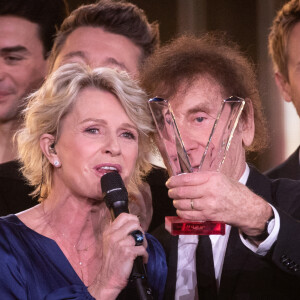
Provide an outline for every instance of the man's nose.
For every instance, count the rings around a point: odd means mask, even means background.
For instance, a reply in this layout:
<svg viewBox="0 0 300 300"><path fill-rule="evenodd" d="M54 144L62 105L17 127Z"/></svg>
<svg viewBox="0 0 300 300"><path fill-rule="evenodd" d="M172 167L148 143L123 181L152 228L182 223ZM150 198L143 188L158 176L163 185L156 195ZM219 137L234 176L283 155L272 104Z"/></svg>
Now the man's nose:
<svg viewBox="0 0 300 300"><path fill-rule="evenodd" d="M195 139L191 130L189 130L188 126L184 126L184 123L183 126L180 126L179 129L182 140L186 151L189 156L193 150L197 149L198 145L197 139Z"/></svg>
<svg viewBox="0 0 300 300"><path fill-rule="evenodd" d="M2 58L0 58L0 81L3 81L7 75L8 73L7 66L4 62Z"/></svg>
<svg viewBox="0 0 300 300"><path fill-rule="evenodd" d="M5 75L5 73L2 65L0 61L0 81L3 81L5 77L4 73Z"/></svg>

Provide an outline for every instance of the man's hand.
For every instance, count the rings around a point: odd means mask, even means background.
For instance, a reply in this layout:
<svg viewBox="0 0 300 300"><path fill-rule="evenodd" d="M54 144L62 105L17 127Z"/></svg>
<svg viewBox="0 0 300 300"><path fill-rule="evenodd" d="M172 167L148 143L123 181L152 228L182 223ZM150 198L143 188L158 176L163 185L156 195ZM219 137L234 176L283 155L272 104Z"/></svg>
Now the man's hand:
<svg viewBox="0 0 300 300"><path fill-rule="evenodd" d="M266 222L272 214L272 208L265 200L255 194L244 185L227 177L223 174L218 172L204 171L194 173L182 174L171 177L166 184L169 189L169 197L174 199L173 203L177 211L178 216L185 219L201 221L222 221L238 228L247 235L252 236L258 235L262 233L265 227Z"/></svg>

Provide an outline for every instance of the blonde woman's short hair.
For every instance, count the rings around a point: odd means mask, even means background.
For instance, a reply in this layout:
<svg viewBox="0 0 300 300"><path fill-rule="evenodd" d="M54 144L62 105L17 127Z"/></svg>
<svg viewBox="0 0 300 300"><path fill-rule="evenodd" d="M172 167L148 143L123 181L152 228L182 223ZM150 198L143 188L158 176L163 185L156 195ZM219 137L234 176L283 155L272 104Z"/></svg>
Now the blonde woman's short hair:
<svg viewBox="0 0 300 300"><path fill-rule="evenodd" d="M126 72L119 72L115 70L107 68L101 68L91 69L90 67L76 63L63 65L50 75L39 90L29 96L28 106L24 111L24 124L21 130L18 131L17 136L19 158L23 166L22 171L29 183L36 187L32 195L36 196L40 193L41 199L47 197L51 189L53 167L45 157L40 147L40 139L43 134L47 133L53 135L57 141L59 135L60 123L62 119L72 108L77 99L79 92L85 88L91 87L110 92L117 97L130 119L137 127L139 138L139 145L138 156L134 173L128 188L134 192L141 182L141 178L147 173L150 168L150 164L147 159L149 151L154 147L149 137L150 134L154 132L154 127L147 103L147 96L137 83L128 76Z"/></svg>

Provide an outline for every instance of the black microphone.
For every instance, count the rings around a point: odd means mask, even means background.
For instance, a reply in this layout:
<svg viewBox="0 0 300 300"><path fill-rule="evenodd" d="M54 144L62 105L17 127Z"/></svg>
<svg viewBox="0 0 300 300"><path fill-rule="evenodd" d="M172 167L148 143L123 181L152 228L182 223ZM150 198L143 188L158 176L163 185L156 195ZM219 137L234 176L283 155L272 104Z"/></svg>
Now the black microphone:
<svg viewBox="0 0 300 300"><path fill-rule="evenodd" d="M124 212L129 214L128 205L128 193L126 189L123 181L119 173L115 172L105 173L101 178L101 187L105 202L110 211L113 221L120 214ZM135 284L139 298L141 300L153 300L151 289L147 286L147 277L145 268L142 257L140 256L135 259L132 271L129 280ZM139 245L136 238L136 245ZM134 237L135 232L131 233Z"/></svg>

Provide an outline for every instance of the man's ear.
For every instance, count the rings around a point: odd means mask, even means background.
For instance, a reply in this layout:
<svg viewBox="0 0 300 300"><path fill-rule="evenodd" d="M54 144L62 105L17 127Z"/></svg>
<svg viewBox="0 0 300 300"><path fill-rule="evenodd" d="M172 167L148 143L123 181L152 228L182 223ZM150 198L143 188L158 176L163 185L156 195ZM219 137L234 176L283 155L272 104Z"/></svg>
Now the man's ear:
<svg viewBox="0 0 300 300"><path fill-rule="evenodd" d="M291 90L289 82L287 81L281 73L277 72L275 74L275 78L276 84L279 90L281 95L286 102L290 102L292 101L291 94Z"/></svg>
<svg viewBox="0 0 300 300"><path fill-rule="evenodd" d="M42 151L47 159L48 159L50 163L56 166L57 163L54 162L59 161L55 148L55 138L53 135L49 134L43 134L40 138L40 146Z"/></svg>
<svg viewBox="0 0 300 300"><path fill-rule="evenodd" d="M247 107L248 111L246 116L244 117L246 118L241 118L242 133L242 137L243 143L246 147L249 147L252 143L254 138L255 132L254 113L252 102L250 99L245 99L246 102L245 105Z"/></svg>

